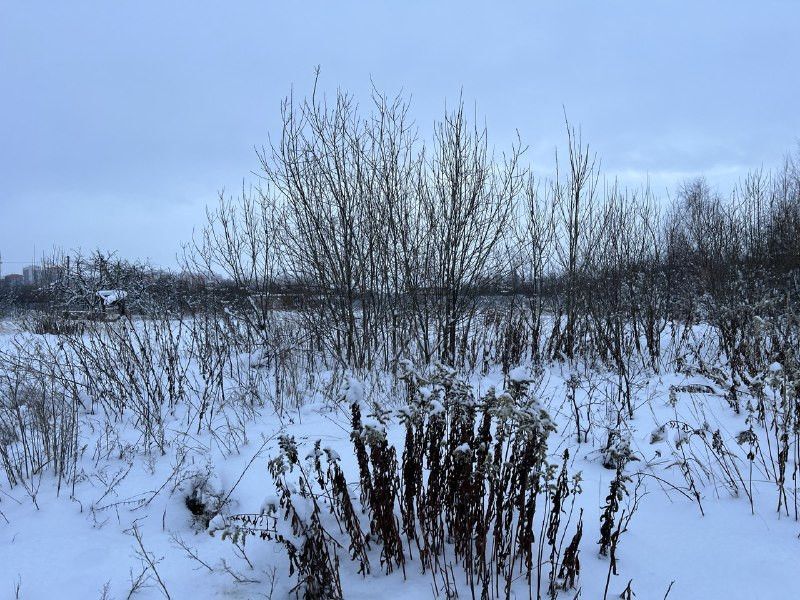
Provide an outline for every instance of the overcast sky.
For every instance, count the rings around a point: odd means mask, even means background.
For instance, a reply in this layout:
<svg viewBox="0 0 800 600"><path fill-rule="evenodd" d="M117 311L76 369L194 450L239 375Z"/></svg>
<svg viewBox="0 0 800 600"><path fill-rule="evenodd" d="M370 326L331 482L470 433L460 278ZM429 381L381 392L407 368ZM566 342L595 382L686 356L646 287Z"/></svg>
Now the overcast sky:
<svg viewBox="0 0 800 600"><path fill-rule="evenodd" d="M236 189L257 165L253 148L277 132L279 102L293 87L300 95L310 90L315 66L320 64L322 88L351 90L366 105L371 78L380 90L411 93L413 115L424 130L461 93L489 126L490 142L500 151L518 131L530 148L527 156L538 168L547 168L564 135L562 106L597 152L606 173L636 185L647 178L664 198L684 178L702 173L723 192L750 168L776 165L800 138L800 1L678 1L427 2L408 0L389 2L235 2L0 0L0 243L5 273L20 270L36 249L114 249L123 257L148 258L160 266L174 266L176 253L203 219L204 205L214 202L218 189Z"/></svg>

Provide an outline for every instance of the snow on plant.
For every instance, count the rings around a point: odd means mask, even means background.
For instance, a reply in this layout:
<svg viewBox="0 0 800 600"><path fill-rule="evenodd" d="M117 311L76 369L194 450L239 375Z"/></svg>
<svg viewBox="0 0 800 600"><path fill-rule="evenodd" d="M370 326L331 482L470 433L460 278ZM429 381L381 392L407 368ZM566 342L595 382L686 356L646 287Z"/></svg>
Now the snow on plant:
<svg viewBox="0 0 800 600"><path fill-rule="evenodd" d="M284 517L291 525L296 541L276 533L265 536L287 546L302 589L313 589L323 597L338 597L337 585L322 589L319 582L308 580L311 572L328 573L333 583L339 580L332 570L338 566L339 549L345 546L363 575L370 571L369 551L372 545L378 546L380 563L387 574L398 568L405 574L412 563L432 576L435 588L448 595L456 589L447 555L459 566L470 590L484 598L511 595L514 582L521 574L527 583L554 598L559 590L575 586L580 572L579 547L583 524L581 515L569 543L564 541L575 512L575 498L581 493L580 474L568 475L568 452L564 452L560 465L548 463L547 438L555 428L548 414L528 391L529 377L509 377L509 390L498 393L492 388L478 399L470 385L447 366L435 364L423 374L404 362L401 375L408 388L408 404L394 412L373 404L367 417L362 417L365 401L360 385L350 380L341 396L351 402L351 439L360 481L358 499L352 498L336 454L315 442L305 461L301 460L302 451L292 437L281 439L281 453L270 462L270 471L279 490ZM401 449L389 441L386 428L398 423L406 431ZM349 540L345 542L325 525L332 518ZM257 532L252 523L238 524L240 535Z"/></svg>

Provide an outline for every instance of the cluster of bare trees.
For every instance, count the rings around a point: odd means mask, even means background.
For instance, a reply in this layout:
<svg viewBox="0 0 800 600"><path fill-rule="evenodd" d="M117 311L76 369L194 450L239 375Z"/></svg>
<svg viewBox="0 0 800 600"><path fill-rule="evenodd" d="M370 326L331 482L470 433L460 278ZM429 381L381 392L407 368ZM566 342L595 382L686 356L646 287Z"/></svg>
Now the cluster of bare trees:
<svg viewBox="0 0 800 600"><path fill-rule="evenodd" d="M204 233L194 242L190 261L211 273L216 269L258 294L268 294L277 278L305 286L303 315L318 344L344 364L358 368L390 363L403 353L417 352L424 357L455 361L476 308L477 291L499 281L508 270L505 242L525 179L519 164L520 148L516 147L500 161L489 151L486 130L476 127L460 105L435 126L431 144L420 141L403 99L375 95L373 113L363 118L351 97L340 93L332 104L313 96L297 104L291 97L283 104L283 128L280 140L259 152L263 179L260 188L243 194L236 202L223 198Z"/></svg>
<svg viewBox="0 0 800 600"><path fill-rule="evenodd" d="M301 101L289 96L282 106L283 127L279 138L260 151L261 184L233 199L224 196L186 255L192 269L225 277L260 300L251 303L259 329L264 331L273 306L269 299L280 283L292 283L302 289L302 315L314 344L344 365L357 368L392 364L402 355L454 364L477 358L476 332L486 321L480 310L491 293L512 292L511 311L506 311L504 362L512 362L525 354L538 358L573 358L576 353L593 355L620 368L634 356L645 365L658 366L665 325L675 319L694 321L709 317L709 298L721 303L747 274L761 278L789 274L798 268L800 221L800 178L797 161L789 158L777 174L757 172L747 177L729 200L722 200L702 179L686 182L670 205L655 198L649 189L631 191L602 180L596 159L577 131L567 125L567 160L558 160L553 178L538 180L522 162L523 148L517 144L501 155L490 151L486 132L459 104L434 125L430 142L421 139L405 100L374 93L371 111L360 110L350 95L339 92L333 101L313 95Z"/></svg>
<svg viewBox="0 0 800 600"><path fill-rule="evenodd" d="M630 190L602 178L596 158L577 130L567 124L566 151L557 156L554 176L538 179L524 163L521 143L502 153L491 151L486 132L460 103L435 124L426 140L410 117L408 101L374 92L368 111L358 106L352 97L339 91L333 100L313 94L302 101L290 96L283 102L281 135L259 151L260 180L234 197L222 194L216 207L207 211L207 224L185 249L184 275L177 277L101 254L60 258L46 270L61 275L44 285L49 303L62 312L92 304L97 288L125 288L135 312L219 310L244 322L252 344L270 347L280 296L290 296L308 336L297 342L352 369L394 365L400 356L472 365L498 360L506 366L524 359L567 359L590 355L625 373L633 360L643 367L659 368L663 335L671 321L720 323L734 302L756 303L767 288L785 290L793 303L800 252L800 172L797 155L789 157L776 173L757 171L747 176L727 199L714 192L702 178L683 183L672 202L661 201L647 189ZM497 347L488 357L486 343Z"/></svg>
<svg viewBox="0 0 800 600"><path fill-rule="evenodd" d="M103 290L124 291L125 309L135 314L153 314L166 310L176 313L192 311L205 304L204 293L210 282L205 278L185 273L175 273L155 268L144 261L133 261L121 258L113 252L97 250L87 254L79 251L69 254L57 250L44 257L38 265L39 275L35 284L6 286L0 289L0 308L28 310L46 314L50 317L96 317L108 307L97 293ZM231 295L235 295L235 286L231 283L221 287Z"/></svg>

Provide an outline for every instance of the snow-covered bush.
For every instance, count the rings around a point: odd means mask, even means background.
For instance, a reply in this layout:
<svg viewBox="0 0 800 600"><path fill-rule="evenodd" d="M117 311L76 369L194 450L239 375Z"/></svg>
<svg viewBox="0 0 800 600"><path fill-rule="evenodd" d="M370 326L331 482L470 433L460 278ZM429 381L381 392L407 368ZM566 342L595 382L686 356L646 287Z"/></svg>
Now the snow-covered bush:
<svg viewBox="0 0 800 600"><path fill-rule="evenodd" d="M572 524L574 503L580 492L580 474L569 476L567 451L560 465L547 463L547 438L555 428L548 414L528 392L528 378L514 372L508 392L491 390L478 399L470 385L449 368L438 364L421 374L405 362L401 373L409 389L409 403L395 412L373 404L367 417L361 412L367 407L360 384L351 380L342 396L351 402L352 443L360 481L358 500L352 498L339 465L339 455L316 442L303 461L303 451L293 438L281 438L281 453L270 462L270 470L278 489L283 516L292 527L293 539L279 533L266 535L287 547L305 597L338 597L338 546L346 547L364 575L371 570L369 551L373 544L379 548L379 562L387 574L417 559L422 569L432 574L435 587L445 594L452 584L442 559L450 547L473 592L487 598L500 590L506 595L521 571L529 585L548 590L553 597L559 588L575 587L580 570L578 551L582 528L581 516L570 542L564 539ZM402 448L390 442L385 428L397 419L406 432ZM240 521L229 535L259 534L261 529ZM349 539L343 542L326 523L338 522ZM323 589L315 577L328 572L330 586ZM546 530L546 543L536 543L539 528ZM547 560L550 566L547 573L535 567ZM268 511L275 513L275 501Z"/></svg>

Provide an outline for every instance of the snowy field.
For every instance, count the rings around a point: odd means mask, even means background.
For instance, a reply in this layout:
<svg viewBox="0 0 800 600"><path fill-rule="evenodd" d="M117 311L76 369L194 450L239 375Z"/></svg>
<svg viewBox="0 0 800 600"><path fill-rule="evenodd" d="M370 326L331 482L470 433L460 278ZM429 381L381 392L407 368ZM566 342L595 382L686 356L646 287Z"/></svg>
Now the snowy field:
<svg viewBox="0 0 800 600"><path fill-rule="evenodd" d="M385 432L401 460L408 393L407 385L387 374L344 374L323 369L292 383L292 402L275 402L287 389L286 379L251 355L235 355L223 370L224 381L212 384L201 367L197 350L182 371L168 371L185 382L186 389L156 406L158 429L146 429L133 402L117 413L79 387L74 457L58 477L53 458L11 481L5 475L0 482L0 596L31 599L154 598L286 598L298 580L290 571L285 544L249 535L244 545L232 542L242 514L266 514L279 497L267 463L280 454L279 437L290 435L297 441L301 465L319 439L326 455L341 464L353 504L359 506L359 470L353 447L351 403L359 404L366 424ZM505 377L497 365L484 372L461 374L477 402L493 387L496 394L523 385L556 426L546 441L546 462L560 469L567 449L569 478L580 471L580 493L566 496L558 544L560 558L573 536L582 509L583 534L579 542L580 571L574 586L557 592L558 598L634 597L642 599L771 599L800 597L800 584L794 570L800 551L794 472L797 448L791 447L782 494L775 465L778 448L772 427L780 407L782 372L776 363L764 377L763 422L755 418L757 400L740 389L738 415L720 381L697 372L687 351L680 374L675 371L677 348L667 348L660 373L640 369L631 382L633 417L620 420L619 380L615 374L583 364L520 365ZM324 508L326 496L319 496L327 526L341 544L337 551L342 589L346 598L425 598L445 595L443 581L421 568L415 547L402 568L386 575L377 541L369 549L370 574L363 575L348 555L347 538ZM36 344L46 343L56 357L62 350L56 337L22 333L8 322L0 324L4 382L2 443L30 463L14 423L36 407L9 405L13 360L35 371L41 367L30 360ZM602 519L616 464L627 479L614 519L632 515L616 541L617 575L609 575L610 557L599 555ZM428 366L415 365L419 375L418 396L428 420L451 408L441 405ZM543 564L543 583L517 575L507 593L513 598L548 597L549 564ZM452 563L451 596L473 597L447 539L443 559ZM114 368L123 370L134 357L119 355ZM377 405L385 411L379 423L369 416ZM362 529L369 530L369 516L359 509ZM697 341L695 356L713 353ZM151 396L159 394L151 381L142 383ZM286 531L279 509L275 528ZM535 548L544 543L537 523ZM740 436L752 428L755 437Z"/></svg>

